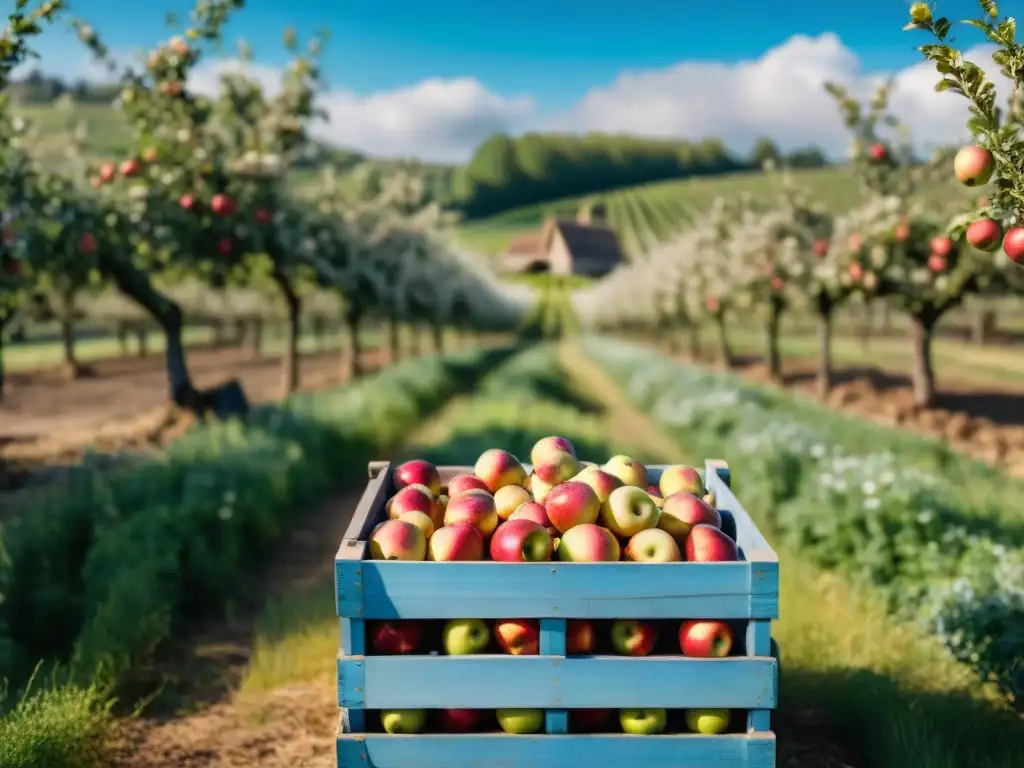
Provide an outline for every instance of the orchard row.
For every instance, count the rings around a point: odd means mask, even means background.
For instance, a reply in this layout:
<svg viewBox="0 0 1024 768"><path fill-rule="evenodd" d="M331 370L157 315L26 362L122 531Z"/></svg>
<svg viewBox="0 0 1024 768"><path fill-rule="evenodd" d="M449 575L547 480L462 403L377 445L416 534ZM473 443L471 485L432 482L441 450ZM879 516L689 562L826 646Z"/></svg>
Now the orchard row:
<svg viewBox="0 0 1024 768"><path fill-rule="evenodd" d="M1024 296L1024 143L1016 137L1024 111L1016 100L1005 111L994 108L994 88L981 71L943 43L921 48L945 77L938 90L956 90L971 99L974 116L969 124L979 143L963 148L951 159L941 151L926 165L916 162L910 149L887 142L880 127L895 124L888 110L889 86L883 86L867 108L856 102L838 85L827 85L853 137L851 159L859 181L868 193L863 203L839 215L833 214L783 176L777 200L766 205L748 199L716 201L710 212L651 249L646 256L589 289L575 292L572 305L583 326L652 330L663 333L686 328L696 353L699 329L707 323L716 328L723 362L732 365L727 319L762 312L766 328L770 373L780 378L779 323L784 312L799 307L816 317L819 325L819 393L826 394L833 380L830 342L836 310L848 301L886 301L905 313L912 323L914 397L920 406L930 406L936 394L931 345L936 325L971 294ZM1012 40L1012 20L993 25L988 22L998 14L993 3L981 0L987 18L977 23L999 48L992 56L1006 76L1022 77L1023 66L1010 67L1012 56L1021 56ZM950 180L986 193L972 204L937 204L931 189ZM917 5L912 26L929 29L943 41L950 25L945 19L933 22L928 7Z"/></svg>
<svg viewBox="0 0 1024 768"><path fill-rule="evenodd" d="M209 47L220 41L223 26L244 6L242 0L205 0L197 4L185 31L152 49L143 68L121 70L119 106L136 135L129 155L98 164L88 161L74 144L68 148L68 161L58 173L44 169L34 160L32 127L0 98L0 326L36 294L67 298L87 289L112 286L144 309L168 335L168 350L180 351L181 310L166 288L184 280L198 280L216 288L257 288L283 302L295 339L304 296L314 290L335 290L343 299L346 323L355 328L365 316L500 331L517 325L532 296L528 288L503 286L450 246L447 220L417 177L401 172L355 192L328 169L313 197L299 197L288 179L313 146L308 131L320 114L315 98L320 85L320 39L312 39L304 46L290 33L284 42L293 56L279 89L271 93L241 73L223 75L217 96L206 97L190 89L191 75ZM27 55L27 42L43 20L55 20L63 11L61 0L49 0L30 12L20 8L4 33L1 87L6 87L10 71ZM95 30L76 20L78 36L97 58L118 69ZM179 401L193 389L183 362L169 360L172 390Z"/></svg>

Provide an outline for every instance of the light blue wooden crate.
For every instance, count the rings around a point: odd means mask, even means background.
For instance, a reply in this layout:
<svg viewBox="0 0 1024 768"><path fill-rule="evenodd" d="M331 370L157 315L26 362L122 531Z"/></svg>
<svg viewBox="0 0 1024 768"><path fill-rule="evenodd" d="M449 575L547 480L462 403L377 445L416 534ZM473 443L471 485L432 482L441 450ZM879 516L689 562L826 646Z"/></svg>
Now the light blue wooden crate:
<svg viewBox="0 0 1024 768"><path fill-rule="evenodd" d="M384 518L384 503L393 492L390 466L379 462L370 465L371 478L336 557L336 609L340 619L341 647L337 661L339 706L343 709L337 744L339 765L378 768L467 768L471 766L566 766L584 761L617 766L632 760L648 766L773 768L776 745L769 718L778 701L778 663L773 654L769 623L778 616L778 559L732 492L728 467L719 461L706 463L707 486L716 494L718 508L734 519L741 563L537 563L368 561L366 540L375 523ZM746 622L744 656L715 659L565 655L566 618L724 619ZM515 617L540 619L541 645L539 656L476 655L467 657L366 655L365 621L379 619L445 619L466 617L493 619ZM722 708L746 711L746 734L637 736L606 734L568 735L568 709L625 707ZM503 707L545 708L545 735L469 734L428 734L401 736L366 732L366 710L415 708L436 709L459 708L492 709ZM442 479L473 471L468 466L442 468ZM654 483L664 467L649 467Z"/></svg>

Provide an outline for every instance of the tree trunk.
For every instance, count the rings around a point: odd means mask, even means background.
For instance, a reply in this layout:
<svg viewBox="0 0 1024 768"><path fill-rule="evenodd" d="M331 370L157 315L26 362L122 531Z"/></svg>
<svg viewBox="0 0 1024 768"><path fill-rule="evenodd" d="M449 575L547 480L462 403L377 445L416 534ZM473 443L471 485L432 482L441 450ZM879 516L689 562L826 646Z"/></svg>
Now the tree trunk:
<svg viewBox="0 0 1024 768"><path fill-rule="evenodd" d="M867 302L862 309L862 317L859 326L859 338L862 354L866 354L869 347L873 322L873 305Z"/></svg>
<svg viewBox="0 0 1024 768"><path fill-rule="evenodd" d="M439 322L435 322L431 324L431 334L433 347L435 354L440 355L444 353L445 345L445 341L444 326Z"/></svg>
<svg viewBox="0 0 1024 768"><path fill-rule="evenodd" d="M719 343L720 361L726 369L733 369L735 366L735 360L728 337L724 312L719 312L715 314L715 323L717 328L719 339Z"/></svg>
<svg viewBox="0 0 1024 768"><path fill-rule="evenodd" d="M701 345L700 330L699 326L695 323L690 322L687 327L688 348L690 357L692 361L699 362L703 357Z"/></svg>
<svg viewBox="0 0 1024 768"><path fill-rule="evenodd" d="M65 377L73 380L79 378L82 372L76 357L76 349L74 329L74 324L69 311L62 307L59 320L62 354L62 360Z"/></svg>
<svg viewBox="0 0 1024 768"><path fill-rule="evenodd" d="M143 325L138 326L136 331L137 345L137 356L140 358L147 358L149 353L148 348L148 329ZM180 329L179 331L179 343L180 341Z"/></svg>
<svg viewBox="0 0 1024 768"><path fill-rule="evenodd" d="M234 328L233 335L233 342L234 346L239 347L245 343L248 335L247 330L247 322L243 319L235 319L233 324Z"/></svg>
<svg viewBox="0 0 1024 768"><path fill-rule="evenodd" d="M360 328L363 312L358 306L350 305L345 314L345 321L347 341L347 353L344 357L345 365L345 375L347 380L355 380L362 375L361 347L360 342Z"/></svg>
<svg viewBox="0 0 1024 768"><path fill-rule="evenodd" d="M249 323L248 344L248 350L251 358L258 359L263 356L263 347L265 324L263 318L258 317L251 319Z"/></svg>
<svg viewBox="0 0 1024 768"><path fill-rule="evenodd" d="M127 356L129 352L128 337L129 339L129 331L128 324L124 321L118 321L116 324L115 332L119 346L120 356L123 357Z"/></svg>
<svg viewBox="0 0 1024 768"><path fill-rule="evenodd" d="M781 317L786 306L780 297L772 296L769 305L769 316L767 324L767 360L769 376L774 383L783 383L781 355L779 344Z"/></svg>
<svg viewBox="0 0 1024 768"><path fill-rule="evenodd" d="M826 399L830 392L833 384L833 374L831 352L832 317L834 305L830 297L826 294L819 294L817 304L818 367L815 384L817 396L822 400Z"/></svg>
<svg viewBox="0 0 1024 768"><path fill-rule="evenodd" d="M4 401L5 385L4 347L4 331L6 326L10 319L10 315L5 314L0 314L0 403Z"/></svg>
<svg viewBox="0 0 1024 768"><path fill-rule="evenodd" d="M326 323L325 318L321 315L317 314L312 319L312 327L318 351L322 351L326 348L327 342L326 335Z"/></svg>
<svg viewBox="0 0 1024 768"><path fill-rule="evenodd" d="M387 317L388 333L389 360L393 365L400 360L402 355L401 346L401 342L400 325L396 317L392 316Z"/></svg>
<svg viewBox="0 0 1024 768"><path fill-rule="evenodd" d="M932 347L936 318L930 313L925 312L912 316L911 335L913 347L913 364L912 379L914 400L916 405L923 408L934 406L936 392L935 385L935 378L932 355Z"/></svg>
<svg viewBox="0 0 1024 768"><path fill-rule="evenodd" d="M287 320L284 351L282 355L280 372L282 397L286 397L297 390L299 383L299 343L301 331L301 299L296 293L289 279L283 274L275 272L274 279L284 299L287 313Z"/></svg>
<svg viewBox="0 0 1024 768"><path fill-rule="evenodd" d="M974 313L972 317L971 332L971 339L972 343L983 346L989 344L992 338L995 328L996 315L994 311L985 309Z"/></svg>
<svg viewBox="0 0 1024 768"><path fill-rule="evenodd" d="M120 292L131 298L157 321L166 337L165 356L171 400L176 404L201 415L211 412L221 418L244 415L248 412L249 406L240 383L234 380L211 390L200 392L194 387L188 370L182 338L183 319L179 306L154 288L147 274L130 264L108 254L100 254L101 270L113 280Z"/></svg>

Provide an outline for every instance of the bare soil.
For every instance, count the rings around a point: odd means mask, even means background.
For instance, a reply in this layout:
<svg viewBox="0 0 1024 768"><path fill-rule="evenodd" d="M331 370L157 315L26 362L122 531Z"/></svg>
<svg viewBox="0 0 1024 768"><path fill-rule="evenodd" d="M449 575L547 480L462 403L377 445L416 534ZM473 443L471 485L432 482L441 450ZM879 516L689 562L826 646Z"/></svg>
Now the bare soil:
<svg viewBox="0 0 1024 768"><path fill-rule="evenodd" d="M834 386L827 400L830 407L885 424L940 438L956 450L1003 469L1009 474L1024 477L1024 381L1017 387L990 382L982 383L971 377L943 372L939 381L940 393L935 407L924 409L914 404L909 376L901 372L876 366L863 365L844 367L836 371ZM808 359L788 358L783 363L783 386L814 397L816 362ZM750 357L739 361L738 372L762 383L771 383L767 367L759 358Z"/></svg>

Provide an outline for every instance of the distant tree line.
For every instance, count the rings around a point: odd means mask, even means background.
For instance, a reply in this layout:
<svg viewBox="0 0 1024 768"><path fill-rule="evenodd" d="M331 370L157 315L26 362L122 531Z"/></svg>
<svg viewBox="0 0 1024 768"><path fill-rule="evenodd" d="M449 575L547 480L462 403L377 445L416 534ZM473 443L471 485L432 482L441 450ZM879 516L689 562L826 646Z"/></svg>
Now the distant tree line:
<svg viewBox="0 0 1024 768"><path fill-rule="evenodd" d="M89 82L81 79L69 82L57 77L45 75L38 71L32 71L26 77L10 84L7 92L13 102L28 105L45 104L50 103L65 94L70 94L76 102L88 104L109 104L118 96L120 85Z"/></svg>
<svg viewBox="0 0 1024 768"><path fill-rule="evenodd" d="M822 167L828 163L820 150L808 147L784 156L769 140L761 140L750 157L740 157L730 153L720 139L710 138L697 141L647 139L622 135L590 134L585 135L528 133L515 139L506 135L494 135L480 145L467 165L455 173L450 203L461 210L467 219L492 215L504 210L556 199L663 180L728 173L760 168L768 152L775 161L801 168Z"/></svg>

